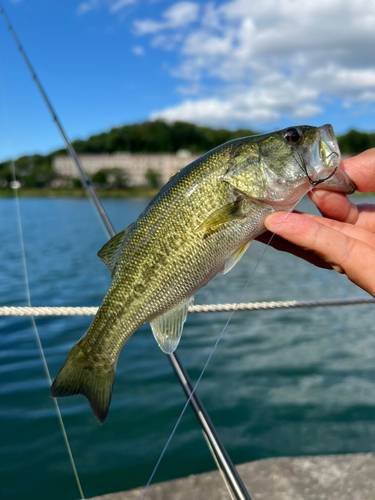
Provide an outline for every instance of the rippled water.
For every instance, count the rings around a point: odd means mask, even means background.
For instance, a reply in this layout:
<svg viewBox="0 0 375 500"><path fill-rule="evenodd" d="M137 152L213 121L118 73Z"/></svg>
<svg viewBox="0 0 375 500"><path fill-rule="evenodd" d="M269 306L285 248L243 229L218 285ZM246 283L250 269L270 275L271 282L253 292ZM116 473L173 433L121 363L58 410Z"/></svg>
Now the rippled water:
<svg viewBox="0 0 375 500"><path fill-rule="evenodd" d="M375 346L373 305L347 307L247 312L235 313L201 382L198 392L234 462L239 463L265 457L375 451ZM121 354L109 417L102 427L95 421L84 397L61 399L61 408L86 497L132 488L146 483L185 402L183 392L166 358L157 347L148 325L144 325L130 340ZM13 500L22 498L68 500L79 497L43 369L29 318L0 318L0 497ZM105 242L105 236L88 200L21 199L20 203L32 305L97 306L110 283L109 271L95 255ZM367 295L342 276L316 268L293 257L268 249L242 301L323 299ZM192 411L188 409L155 476L155 482L216 468ZM0 305L27 305L14 199L0 199ZM178 352L192 379L196 380L229 314L212 314L189 315ZM70 348L88 328L91 318L46 318L36 319L52 378L56 375ZM195 303L236 302L264 247L255 241L241 262L226 276L220 275L196 295ZM105 200L104 204L117 231L134 220L146 204L146 200Z"/></svg>

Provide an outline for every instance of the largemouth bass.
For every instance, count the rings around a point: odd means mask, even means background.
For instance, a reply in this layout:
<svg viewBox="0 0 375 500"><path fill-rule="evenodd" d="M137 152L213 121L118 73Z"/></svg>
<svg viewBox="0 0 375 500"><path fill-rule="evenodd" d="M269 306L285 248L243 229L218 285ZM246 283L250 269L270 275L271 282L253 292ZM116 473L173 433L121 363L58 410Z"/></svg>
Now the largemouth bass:
<svg viewBox="0 0 375 500"><path fill-rule="evenodd" d="M136 330L146 322L150 322L156 341L164 352L172 353L179 343L189 304L196 291L206 285L217 273L230 271L242 257L252 240L266 230L263 224L265 217L275 211L290 210L312 186L351 194L356 187L339 167L340 157L338 145L331 126L325 125L318 128L307 126L294 127L275 132L230 141L212 150L174 175L133 224L112 238L97 254L111 270L113 281L88 331L71 350L51 387L51 396L58 397L81 394L87 398L98 421L103 423L107 416L111 398L117 360L122 347Z"/></svg>

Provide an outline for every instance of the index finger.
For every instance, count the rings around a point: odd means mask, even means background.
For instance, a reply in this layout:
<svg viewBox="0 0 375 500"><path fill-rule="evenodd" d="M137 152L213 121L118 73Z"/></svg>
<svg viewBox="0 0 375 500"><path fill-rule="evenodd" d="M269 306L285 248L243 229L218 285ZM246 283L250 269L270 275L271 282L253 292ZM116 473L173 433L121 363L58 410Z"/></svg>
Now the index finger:
<svg viewBox="0 0 375 500"><path fill-rule="evenodd" d="M356 184L358 191L363 192L375 192L375 147L360 154L342 161L340 166L348 175L352 181Z"/></svg>

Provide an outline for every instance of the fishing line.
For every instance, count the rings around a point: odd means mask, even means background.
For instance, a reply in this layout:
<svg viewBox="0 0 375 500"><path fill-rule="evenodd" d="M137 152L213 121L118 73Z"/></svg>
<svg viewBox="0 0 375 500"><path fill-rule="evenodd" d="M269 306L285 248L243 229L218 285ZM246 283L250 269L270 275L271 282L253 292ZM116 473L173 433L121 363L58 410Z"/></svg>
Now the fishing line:
<svg viewBox="0 0 375 500"><path fill-rule="evenodd" d="M31 307L31 299L28 276L23 234L19 200L18 189L16 186L17 181L15 165L12 158L10 161L13 183L14 181L14 193L16 204L16 210L17 222L23 268L26 296L28 307ZM54 403L59 423L73 472L81 498L83 500L85 499L80 481L71 449L70 445L60 410L57 400L53 397L53 403ZM32 327L34 331L36 341L42 361L44 371L50 386L52 382L46 359L40 337L36 324L34 316L31 316L30 319ZM3 97L4 121L8 129L8 114L7 105L5 97L4 81L0 80L2 91L1 93Z"/></svg>
<svg viewBox="0 0 375 500"><path fill-rule="evenodd" d="M23 266L25 285L27 302L29 307L31 307L31 299L29 286L28 275L25 252L21 218L18 192L18 188L15 188L16 212L17 212L18 228ZM85 499L79 478L72 453L66 431L62 418L59 406L56 399L53 398L59 422L66 446L68 454L72 467L73 471L82 500ZM31 320L40 354L42 360L45 374L51 386L52 382L40 337L35 321L34 316L31 316ZM14 182L17 183L14 161L11 160L12 173Z"/></svg>
<svg viewBox="0 0 375 500"><path fill-rule="evenodd" d="M294 155L294 158L301 169L305 174L310 182L311 188L310 190L320 184L330 179L336 172L338 167L336 166L334 169L327 177L313 181L310 177L308 173L306 161L302 154L303 153L298 152ZM333 155L334 155L338 156L336 152L332 151L330 155L328 155L327 160Z"/></svg>
<svg viewBox="0 0 375 500"><path fill-rule="evenodd" d="M28 276L23 234L19 200L17 186L14 189L15 194L17 218L22 260L27 302L28 306L31 307L31 299ZM63 421L59 406L56 399L52 397L56 410L58 419L65 443L79 492L82 500L85 500L83 492L73 456L66 431ZM48 366L34 316L31 316L30 318L42 361L45 374L50 386L52 383ZM13 183L17 182L15 167L13 159L10 160L13 179Z"/></svg>
<svg viewBox="0 0 375 500"><path fill-rule="evenodd" d="M97 215L108 237L113 237L115 233L114 229L98 197L96 192L81 163L65 131L63 126L56 113L53 106L44 89L14 30L0 3L0 12L3 16L19 50L52 116L54 121L60 132L65 142L67 148L80 174L84 186L88 192L90 201L94 206ZM199 423L203 430L206 424L211 432L204 436L211 442L210 451L215 445L215 450L221 448L221 444L219 438L213 434L214 428L208 419L200 412L196 413ZM226 470L234 480L234 485L235 489L245 494L245 498L249 498L247 492L242 491L244 487L228 457L222 456ZM185 382L184 378L181 374L182 370L182 366L176 354L168 354L169 359L181 384L184 386ZM191 403L198 404L198 399L195 393L190 399Z"/></svg>
<svg viewBox="0 0 375 500"><path fill-rule="evenodd" d="M65 131L63 126L56 113L53 106L46 93L36 73L2 7L0 3L0 13L2 14L18 48L31 74L33 79L39 90L64 140L70 155L80 174L84 186L89 194L89 198L95 209L96 214L108 237L112 237L116 234L112 225L99 199L95 190L82 165ZM168 357L172 364L176 363L178 368L174 367L176 373L182 385L184 384L181 374L182 366L176 354L169 354ZM200 413L196 415L202 428L207 424L209 429L213 431L212 424ZM210 434L212 440L212 445L215 445L215 449L221 445L219 439ZM235 487L241 489L242 484L240 478L235 478ZM233 469L233 465L228 460L224 458L224 463L229 470ZM197 396L194 395L192 403L197 403ZM209 449L213 449L211 445Z"/></svg>
<svg viewBox="0 0 375 500"><path fill-rule="evenodd" d="M94 188L91 182L83 168L81 163L51 103L22 46L0 3L0 12L3 16L21 54L48 108L52 115L53 119L59 130L64 140L72 159L80 173L84 186L88 192L90 201L93 203L96 213L108 236L114 236L115 232L102 206ZM214 346L212 351L193 390L190 395L166 445L149 481L141 497L142 499L147 489L167 447L185 411L188 404L195 395L195 390L214 352L219 341L231 319L250 281L274 235L272 235L240 296L237 303ZM48 377L51 381L47 366Z"/></svg>
<svg viewBox="0 0 375 500"><path fill-rule="evenodd" d="M143 500L146 492L166 451L167 448L174 435L181 420L188 406L188 405L196 390L216 349L236 310L244 294L264 255L275 235L275 233L273 233L262 252L247 281L238 299L234 308L228 318L210 353L206 362L198 378L188 399L187 400L167 441L155 466L151 475L139 500ZM311 191L314 186L310 186L308 190L304 194L293 206L287 213L284 218L279 224L282 224L289 215L295 208L304 195Z"/></svg>

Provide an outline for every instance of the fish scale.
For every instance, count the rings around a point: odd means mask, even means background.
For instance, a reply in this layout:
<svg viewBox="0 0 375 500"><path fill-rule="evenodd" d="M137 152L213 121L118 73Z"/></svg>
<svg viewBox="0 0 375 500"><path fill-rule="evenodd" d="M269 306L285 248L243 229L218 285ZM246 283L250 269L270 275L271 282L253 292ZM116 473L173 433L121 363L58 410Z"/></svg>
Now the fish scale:
<svg viewBox="0 0 375 500"><path fill-rule="evenodd" d="M311 183L321 183L321 187L349 193L356 189L349 178L338 168L340 157L336 140L330 124L319 128L304 126L291 128L272 133L235 140L218 147L175 174L133 224L110 240L97 254L112 271L113 281L92 323L84 336L72 349L51 387L51 396L58 397L79 394L86 396L97 419L103 423L108 413L118 356L123 346L135 331L146 322L150 322L156 341L164 352L171 353L178 345L186 318L188 305L197 290L203 287L220 271L227 272L239 261L252 239L266 231L263 222L268 214L278 210L288 210L309 190Z"/></svg>

